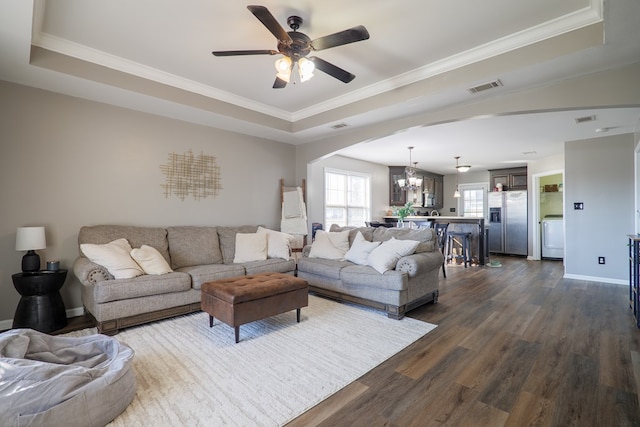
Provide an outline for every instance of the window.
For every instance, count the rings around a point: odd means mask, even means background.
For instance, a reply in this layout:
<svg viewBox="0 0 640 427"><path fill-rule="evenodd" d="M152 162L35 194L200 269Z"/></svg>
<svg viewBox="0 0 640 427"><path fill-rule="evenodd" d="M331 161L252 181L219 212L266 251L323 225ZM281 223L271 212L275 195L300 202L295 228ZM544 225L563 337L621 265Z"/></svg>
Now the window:
<svg viewBox="0 0 640 427"><path fill-rule="evenodd" d="M488 184L460 184L459 189L461 196L458 202L458 207L459 215L465 217L486 217L485 212L487 212L487 199L486 195L488 191Z"/></svg>
<svg viewBox="0 0 640 427"><path fill-rule="evenodd" d="M329 229L331 224L336 224L340 226L364 226L366 221L370 221L371 204L370 191L370 175L356 173L331 169L325 169L325 211L324 220L326 229Z"/></svg>

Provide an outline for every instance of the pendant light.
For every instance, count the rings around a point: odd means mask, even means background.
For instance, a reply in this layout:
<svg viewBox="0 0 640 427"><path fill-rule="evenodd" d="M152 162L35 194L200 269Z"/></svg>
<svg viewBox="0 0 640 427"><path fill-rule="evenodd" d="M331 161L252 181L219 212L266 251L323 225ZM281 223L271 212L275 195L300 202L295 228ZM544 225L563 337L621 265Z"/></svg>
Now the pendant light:
<svg viewBox="0 0 640 427"><path fill-rule="evenodd" d="M456 161L456 188L453 197L456 198L460 198L461 196L460 192L459 191L459 174L460 170L459 165L459 160L460 156L455 156L457 157L454 157ZM469 169L465 169L465 171L467 170Z"/></svg>

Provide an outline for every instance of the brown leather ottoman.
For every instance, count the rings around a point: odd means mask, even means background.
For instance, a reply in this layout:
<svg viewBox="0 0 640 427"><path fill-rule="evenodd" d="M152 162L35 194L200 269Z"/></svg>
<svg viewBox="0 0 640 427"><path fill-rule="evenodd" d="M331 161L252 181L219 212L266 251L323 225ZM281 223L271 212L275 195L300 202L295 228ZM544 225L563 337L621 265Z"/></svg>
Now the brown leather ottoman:
<svg viewBox="0 0 640 427"><path fill-rule="evenodd" d="M235 329L235 343L239 342L239 326L254 321L259 320L295 309L297 313L297 322L300 322L300 308L308 305L308 284L306 280L293 276L280 273L263 273L225 279L204 283L201 288L201 309L209 314L209 322L211 328L215 317Z"/></svg>

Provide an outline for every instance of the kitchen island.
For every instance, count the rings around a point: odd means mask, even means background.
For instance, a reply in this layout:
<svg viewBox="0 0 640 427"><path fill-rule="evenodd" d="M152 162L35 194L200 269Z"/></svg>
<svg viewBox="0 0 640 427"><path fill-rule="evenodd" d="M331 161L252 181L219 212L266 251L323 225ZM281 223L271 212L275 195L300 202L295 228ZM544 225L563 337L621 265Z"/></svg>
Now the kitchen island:
<svg viewBox="0 0 640 427"><path fill-rule="evenodd" d="M485 218L450 216L409 216L404 219L405 227L412 222L417 225L428 223L449 223L448 231L463 232L467 232L471 233L471 258L474 263L481 265L485 265L488 256L487 245L488 240L487 235L489 227L485 227ZM399 216L385 216L382 218L385 223L398 223Z"/></svg>

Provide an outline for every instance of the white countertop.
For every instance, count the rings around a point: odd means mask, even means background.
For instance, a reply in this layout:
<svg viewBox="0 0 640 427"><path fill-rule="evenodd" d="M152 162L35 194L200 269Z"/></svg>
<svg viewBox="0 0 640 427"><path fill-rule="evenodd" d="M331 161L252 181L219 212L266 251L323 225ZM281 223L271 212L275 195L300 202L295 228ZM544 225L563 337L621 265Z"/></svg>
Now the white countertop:
<svg viewBox="0 0 640 427"><path fill-rule="evenodd" d="M456 216L409 216L404 219L407 220L420 220L424 221L436 219L457 220L464 220L466 221L483 219L481 218L464 217ZM397 216L383 216L382 218L396 219L400 218Z"/></svg>

